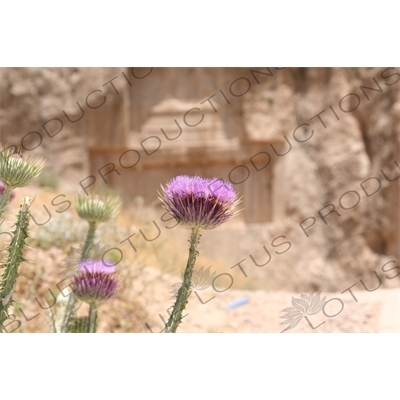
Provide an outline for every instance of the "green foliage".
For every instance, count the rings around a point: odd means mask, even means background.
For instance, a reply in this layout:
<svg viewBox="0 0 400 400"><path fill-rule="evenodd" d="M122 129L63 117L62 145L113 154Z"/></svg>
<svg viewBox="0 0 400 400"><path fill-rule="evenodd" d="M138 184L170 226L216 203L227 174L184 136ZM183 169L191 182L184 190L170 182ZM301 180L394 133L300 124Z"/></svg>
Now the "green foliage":
<svg viewBox="0 0 400 400"><path fill-rule="evenodd" d="M79 247L78 245L84 242L87 236L88 226L87 222L79 219L68 211L60 214L54 214L48 223L39 227L33 226L33 237L29 238L29 245L32 247L40 247L46 250L55 247L63 250L68 253L71 247ZM131 229L125 228L114 223L106 225L100 224L96 231L94 242L100 241L108 244L107 249L120 246L120 241L130 235ZM117 258L118 254L112 255L110 251L111 258Z"/></svg>
<svg viewBox="0 0 400 400"><path fill-rule="evenodd" d="M44 249L48 249L52 247L56 247L67 251L71 246L84 240L86 236L87 226L86 222L78 219L68 212L64 212L51 218L49 222L35 230L34 236L29 243L32 246L38 246Z"/></svg>
<svg viewBox="0 0 400 400"><path fill-rule="evenodd" d="M55 190L58 189L60 181L58 175L50 173L50 172L45 171L39 176L37 181L40 187L51 189Z"/></svg>
<svg viewBox="0 0 400 400"><path fill-rule="evenodd" d="M69 331L68 329L69 333L87 333L87 332L89 328L89 323L88 318L89 317L86 316L82 317L72 317L70 324Z"/></svg>

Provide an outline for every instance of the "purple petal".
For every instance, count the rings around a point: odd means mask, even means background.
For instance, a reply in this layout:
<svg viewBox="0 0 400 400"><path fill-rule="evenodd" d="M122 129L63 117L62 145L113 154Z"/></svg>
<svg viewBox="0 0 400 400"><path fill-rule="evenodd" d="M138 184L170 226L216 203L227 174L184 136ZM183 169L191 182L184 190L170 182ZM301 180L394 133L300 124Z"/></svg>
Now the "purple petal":
<svg viewBox="0 0 400 400"><path fill-rule="evenodd" d="M77 268L79 272L90 272L94 273L99 272L108 273L112 273L116 272L116 269L114 264L110 262L108 262L101 260L85 259L87 260L83 260L78 264Z"/></svg>

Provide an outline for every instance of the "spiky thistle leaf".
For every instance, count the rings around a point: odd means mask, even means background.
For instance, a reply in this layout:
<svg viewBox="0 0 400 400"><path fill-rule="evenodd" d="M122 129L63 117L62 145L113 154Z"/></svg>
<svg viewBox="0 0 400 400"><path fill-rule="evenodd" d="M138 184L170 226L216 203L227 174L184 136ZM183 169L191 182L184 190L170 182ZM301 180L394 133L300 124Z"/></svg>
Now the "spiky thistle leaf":
<svg viewBox="0 0 400 400"><path fill-rule="evenodd" d="M19 274L19 266L24 261L23 252L26 245L26 240L28 236L28 230L30 219L30 197L25 197L17 216L17 221L12 240L7 250L8 252L8 256L6 261L3 266L3 273L0 279L0 332L4 321L8 315L8 309L12 301L12 295L15 289L15 288Z"/></svg>

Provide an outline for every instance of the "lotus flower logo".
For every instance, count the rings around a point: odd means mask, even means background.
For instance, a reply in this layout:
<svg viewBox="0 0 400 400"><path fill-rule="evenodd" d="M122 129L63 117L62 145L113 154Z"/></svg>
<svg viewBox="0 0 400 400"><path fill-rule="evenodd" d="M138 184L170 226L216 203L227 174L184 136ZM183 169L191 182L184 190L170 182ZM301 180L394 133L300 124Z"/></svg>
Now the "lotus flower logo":
<svg viewBox="0 0 400 400"><path fill-rule="evenodd" d="M206 269L202 267L198 270L194 270L193 273L191 283L191 288L194 290L204 290L211 286L216 275L216 272L210 273L211 266ZM172 285L172 290L170 291L174 296L178 293L179 289L182 285L181 281ZM183 271L182 273L182 280L183 282Z"/></svg>
<svg viewBox="0 0 400 400"><path fill-rule="evenodd" d="M301 294L300 298L296 298L292 297L292 307L288 307L281 311L286 314L280 317L285 320L279 325L288 325L281 333L286 331L292 329L298 325L303 318L307 315L314 315L320 312L324 306L326 302L326 296L320 299L320 292L316 293L313 292L308 295Z"/></svg>

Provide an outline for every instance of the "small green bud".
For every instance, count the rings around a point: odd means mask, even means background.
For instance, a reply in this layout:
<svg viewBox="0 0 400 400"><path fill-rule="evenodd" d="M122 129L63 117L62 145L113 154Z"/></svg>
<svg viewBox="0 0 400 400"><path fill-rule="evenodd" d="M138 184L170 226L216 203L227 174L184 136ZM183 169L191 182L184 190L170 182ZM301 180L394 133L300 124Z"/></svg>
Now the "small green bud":
<svg viewBox="0 0 400 400"><path fill-rule="evenodd" d="M122 204L120 197L107 197L102 199L98 196L96 196L89 198L82 196L78 196L75 206L77 212L79 217L89 222L106 222L115 216L120 209Z"/></svg>
<svg viewBox="0 0 400 400"><path fill-rule="evenodd" d="M7 186L14 188L27 186L33 180L40 175L43 170L46 161L41 156L26 156L20 153L15 153L9 148L0 151L0 180Z"/></svg>

